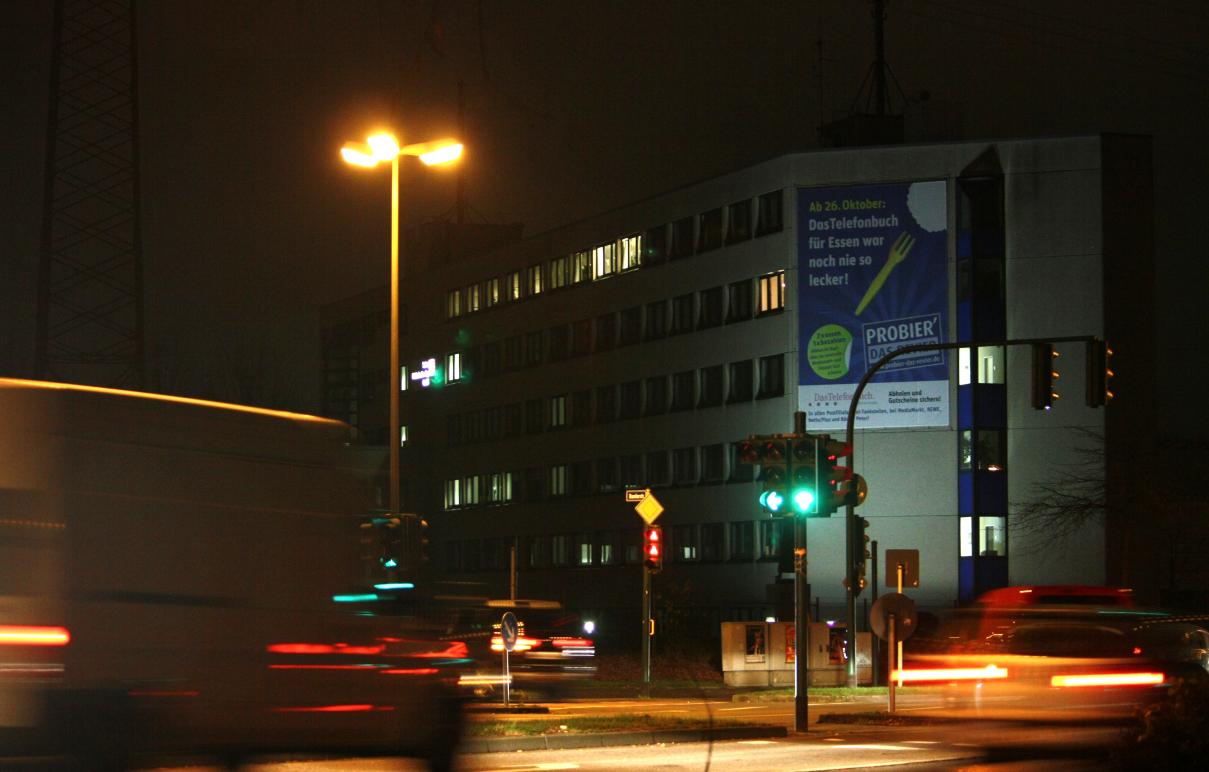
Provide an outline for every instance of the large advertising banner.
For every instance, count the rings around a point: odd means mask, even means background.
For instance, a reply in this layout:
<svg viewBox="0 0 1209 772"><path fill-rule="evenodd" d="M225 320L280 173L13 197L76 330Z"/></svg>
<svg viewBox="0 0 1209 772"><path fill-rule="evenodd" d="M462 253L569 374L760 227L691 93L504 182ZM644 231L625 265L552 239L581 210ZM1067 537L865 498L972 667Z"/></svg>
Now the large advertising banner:
<svg viewBox="0 0 1209 772"><path fill-rule="evenodd" d="M806 413L809 430L844 430L852 394L869 367L888 353L910 345L946 342L948 329L947 192L944 180L882 185L798 190L799 262L799 409ZM875 375L863 394L856 418L857 429L949 425L949 371L945 351L905 355L889 362Z"/></svg>

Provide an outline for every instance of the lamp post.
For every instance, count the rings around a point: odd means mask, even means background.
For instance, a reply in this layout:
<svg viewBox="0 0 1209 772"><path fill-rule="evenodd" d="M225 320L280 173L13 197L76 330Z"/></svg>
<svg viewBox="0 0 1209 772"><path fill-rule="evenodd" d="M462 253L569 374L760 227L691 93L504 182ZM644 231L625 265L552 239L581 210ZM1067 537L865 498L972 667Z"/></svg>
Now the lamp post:
<svg viewBox="0 0 1209 772"><path fill-rule="evenodd" d="M366 143L347 142L341 152L344 160L354 165L371 168L384 161L391 162L391 299L390 370L391 374L389 452L390 511L392 516L400 514L399 453L402 439L399 412L399 396L402 376L399 360L399 279L400 266L399 253L399 156L416 156L428 166L452 161L460 156L463 146L455 140L450 139L399 146L393 134L383 133L369 137Z"/></svg>

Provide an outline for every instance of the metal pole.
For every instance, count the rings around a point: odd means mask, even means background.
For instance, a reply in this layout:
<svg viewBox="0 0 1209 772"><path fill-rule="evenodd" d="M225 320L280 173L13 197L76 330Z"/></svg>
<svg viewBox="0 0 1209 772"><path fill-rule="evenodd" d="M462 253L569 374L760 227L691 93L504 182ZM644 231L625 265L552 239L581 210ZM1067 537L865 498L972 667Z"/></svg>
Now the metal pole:
<svg viewBox="0 0 1209 772"><path fill-rule="evenodd" d="M399 455L401 440L399 409L399 397L402 386L399 359L399 277L400 271L399 248L399 159L397 155L392 161L391 172L391 301L390 364L391 379L390 396L389 478L390 488L390 510L392 516L399 516L400 510Z"/></svg>
<svg viewBox="0 0 1209 772"><path fill-rule="evenodd" d="M878 597L878 580L879 576L878 565L878 542L874 539L871 543L872 563L872 598L874 605ZM872 685L876 687L878 684L878 674L880 661L879 652L879 639L875 634L871 640L872 680ZM866 621L871 623L871 618Z"/></svg>
<svg viewBox="0 0 1209 772"><path fill-rule="evenodd" d="M643 565L643 596L642 600L643 620L642 645L643 685L642 697L649 699L650 695L650 685L651 665L650 661L651 651L651 609L650 586L650 569Z"/></svg>
<svg viewBox="0 0 1209 772"><path fill-rule="evenodd" d="M510 702L510 671L509 652L505 646L503 661L503 694L505 707L508 707Z"/></svg>
<svg viewBox="0 0 1209 772"><path fill-rule="evenodd" d="M894 712L896 708L895 679L894 675L896 660L895 654L896 640L896 614L890 614L888 627L889 659L888 697L888 708L889 712Z"/></svg>
<svg viewBox="0 0 1209 772"><path fill-rule="evenodd" d="M794 694L795 732L809 732L809 705L808 701L810 640L809 636L810 616L810 586L807 581L807 526L805 518L794 516L795 552L795 690Z"/></svg>
<svg viewBox="0 0 1209 772"><path fill-rule="evenodd" d="M856 570L854 529L855 519L854 507L850 502L846 507L846 553L847 558L846 619L845 639L847 656L847 687L857 689L858 683L856 660L856 596L859 590L859 576Z"/></svg>
<svg viewBox="0 0 1209 772"><path fill-rule="evenodd" d="M510 598L515 601L517 597L517 547L514 543L510 550Z"/></svg>
<svg viewBox="0 0 1209 772"><path fill-rule="evenodd" d="M903 585L904 565L900 563L897 566L897 592L901 595L903 591ZM903 655L902 651L903 643L900 639L897 643L896 656L896 661L900 670L902 669Z"/></svg>

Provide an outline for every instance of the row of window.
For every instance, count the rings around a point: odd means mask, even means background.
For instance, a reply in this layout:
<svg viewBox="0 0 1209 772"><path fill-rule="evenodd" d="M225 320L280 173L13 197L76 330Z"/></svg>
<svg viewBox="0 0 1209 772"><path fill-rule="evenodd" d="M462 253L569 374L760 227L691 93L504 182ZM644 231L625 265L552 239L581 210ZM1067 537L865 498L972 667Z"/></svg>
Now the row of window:
<svg viewBox="0 0 1209 772"><path fill-rule="evenodd" d="M622 310L505 339L447 354L445 361L445 383L456 383L476 377L492 377L502 373L608 350L637 343L748 320L753 316L753 279L734 283ZM782 271L756 279L756 316L779 312L784 308L785 277Z"/></svg>
<svg viewBox="0 0 1209 772"><path fill-rule="evenodd" d="M740 463L739 442L640 453L541 467L446 479L444 505L447 510L540 501L550 498L614 494L629 488L707 485L728 482L751 482L754 478L752 466Z"/></svg>
<svg viewBox="0 0 1209 772"><path fill-rule="evenodd" d="M608 278L617 274L686 257L783 230L782 191L773 192L688 217L545 262L448 292L445 317L452 319L569 286Z"/></svg>
<svg viewBox="0 0 1209 772"><path fill-rule="evenodd" d="M775 520L679 525L664 529L665 559L674 562L729 562L776 561L784 542L782 522ZM514 541L518 549L517 562L518 568L576 567L609 566L640 563L642 559L642 529L625 529L578 533L520 537ZM446 570L450 573L473 573L509 570L513 537L449 541L445 543Z"/></svg>
<svg viewBox="0 0 1209 772"><path fill-rule="evenodd" d="M504 405L447 416L447 443L449 447L510 438L570 427L578 427L663 414L785 396L784 353L765 357L653 377Z"/></svg>

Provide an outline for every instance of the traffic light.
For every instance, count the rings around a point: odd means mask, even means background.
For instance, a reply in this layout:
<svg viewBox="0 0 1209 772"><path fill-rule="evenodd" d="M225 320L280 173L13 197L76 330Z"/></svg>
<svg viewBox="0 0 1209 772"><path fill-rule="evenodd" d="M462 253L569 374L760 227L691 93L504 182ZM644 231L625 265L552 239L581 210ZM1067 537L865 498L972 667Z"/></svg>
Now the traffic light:
<svg viewBox="0 0 1209 772"><path fill-rule="evenodd" d="M1052 344L1032 344L1032 369L1031 402L1033 408L1039 410L1048 410L1052 407L1053 401L1059 397L1055 390L1055 385L1054 381L1059 375L1055 368L1058 355Z"/></svg>
<svg viewBox="0 0 1209 772"><path fill-rule="evenodd" d="M809 515L817 513L820 497L819 493L820 487L816 458L817 438L809 435L796 435L791 441L789 498L790 508L794 514Z"/></svg>
<svg viewBox="0 0 1209 772"><path fill-rule="evenodd" d="M1086 343L1086 406L1094 408L1106 405L1112 398L1110 383L1113 373L1109 366L1109 358L1113 352L1108 348L1107 341L1093 340Z"/></svg>
<svg viewBox="0 0 1209 772"><path fill-rule="evenodd" d="M660 526L648 526L644 531L644 566L653 573L660 571L662 567L664 551L664 546Z"/></svg>
<svg viewBox="0 0 1209 772"><path fill-rule="evenodd" d="M832 439L828 436L820 435L819 440L818 472L819 474L820 500L817 512L818 517L830 517L842 506L849 502L847 484L855 479L852 469L848 467L837 466L839 459L852 454L852 445ZM853 500L854 506L860 502Z"/></svg>
<svg viewBox="0 0 1209 772"><path fill-rule="evenodd" d="M407 571L412 572L419 571L428 560L427 548L428 542L426 531L428 524L419 515L400 515L404 529L403 538L403 547L404 565Z"/></svg>
<svg viewBox="0 0 1209 772"><path fill-rule="evenodd" d="M871 555L868 549L870 538L865 531L870 525L868 521L859 516L854 518L853 529L853 553L852 557L853 573L858 579L854 595L859 595L867 585L865 578L867 569L867 562Z"/></svg>
<svg viewBox="0 0 1209 772"><path fill-rule="evenodd" d="M792 506L789 500L789 492L791 470L789 441L782 437L755 437L754 451L758 456L761 472L758 479L763 482L763 492L760 498L760 502L766 510L774 515L789 515Z"/></svg>

